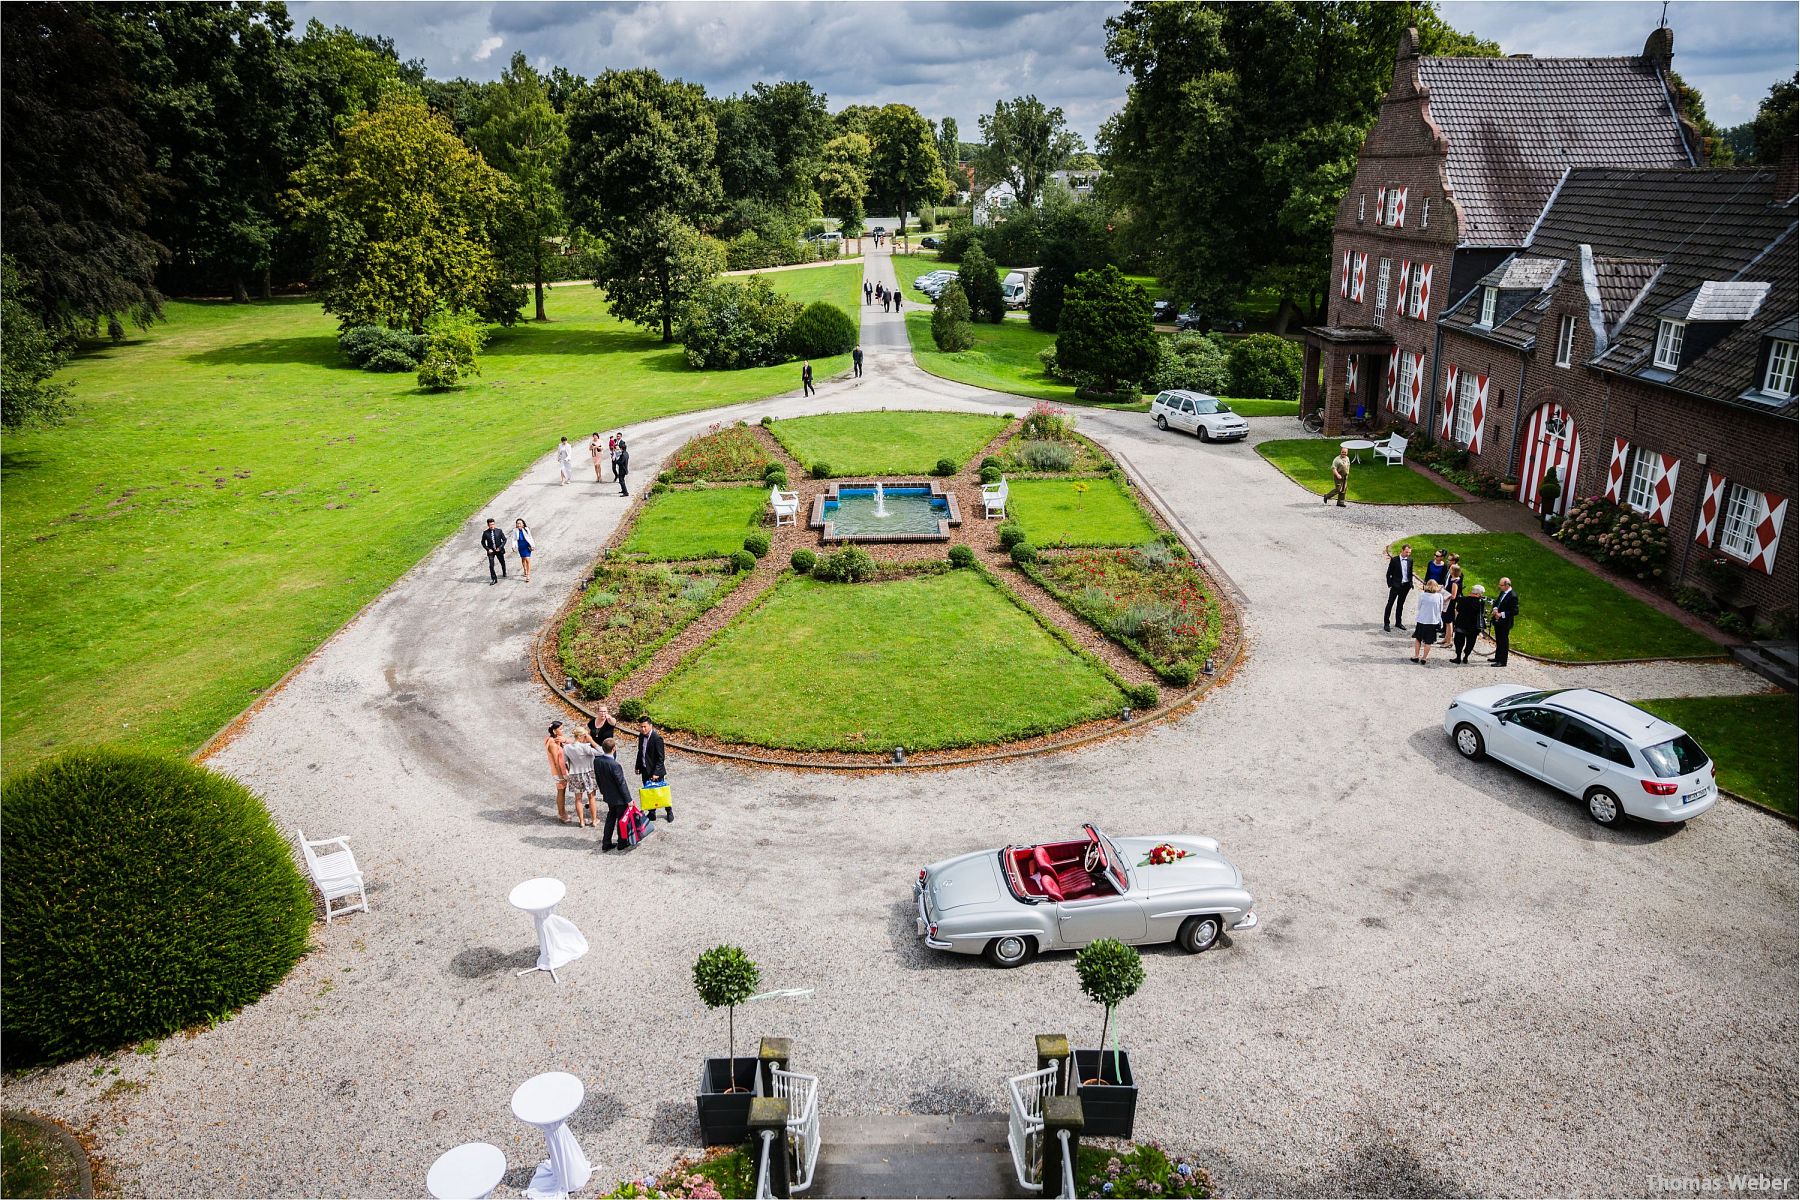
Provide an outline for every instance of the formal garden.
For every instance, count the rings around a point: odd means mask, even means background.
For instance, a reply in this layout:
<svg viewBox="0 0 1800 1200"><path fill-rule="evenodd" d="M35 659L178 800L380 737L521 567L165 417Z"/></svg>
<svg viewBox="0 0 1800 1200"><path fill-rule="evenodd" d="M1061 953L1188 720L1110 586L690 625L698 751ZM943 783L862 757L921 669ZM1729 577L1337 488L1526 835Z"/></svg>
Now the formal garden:
<svg viewBox="0 0 1800 1200"><path fill-rule="evenodd" d="M630 718L646 712L685 743L804 762L845 765L968 754L975 747L1029 748L1119 728L1128 719L1175 708L1232 653L1237 624L1210 578L1105 451L1078 433L1068 412L1043 403L1023 417L927 412L849 413L716 426L684 446L600 553L592 573L553 624L551 672L576 700L601 701ZM878 530L865 540L827 541L831 508L880 481L894 502L934 484L943 497L941 537L896 541ZM786 493L797 512L792 523L773 524L772 495ZM987 519L984 493L1003 486L1006 510ZM970 645L1005 670L983 669L969 660Z"/></svg>

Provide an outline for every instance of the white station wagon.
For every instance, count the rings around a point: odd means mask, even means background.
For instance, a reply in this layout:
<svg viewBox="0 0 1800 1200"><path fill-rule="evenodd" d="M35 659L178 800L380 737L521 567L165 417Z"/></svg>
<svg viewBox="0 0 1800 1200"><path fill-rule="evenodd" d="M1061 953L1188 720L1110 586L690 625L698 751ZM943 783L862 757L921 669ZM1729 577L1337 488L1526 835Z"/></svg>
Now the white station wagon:
<svg viewBox="0 0 1800 1200"><path fill-rule="evenodd" d="M1206 441L1233 441L1245 439L1249 431L1248 422L1217 397L1194 391L1172 390L1159 393L1151 404L1150 413L1158 428L1166 431L1171 428L1194 433Z"/></svg>

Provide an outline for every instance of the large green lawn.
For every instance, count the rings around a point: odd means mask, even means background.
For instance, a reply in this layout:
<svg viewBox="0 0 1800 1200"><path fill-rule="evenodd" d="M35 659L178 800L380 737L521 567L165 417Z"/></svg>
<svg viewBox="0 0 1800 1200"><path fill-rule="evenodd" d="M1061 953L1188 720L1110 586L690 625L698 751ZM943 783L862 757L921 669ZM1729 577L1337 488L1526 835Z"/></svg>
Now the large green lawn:
<svg viewBox="0 0 1800 1200"><path fill-rule="evenodd" d="M551 321L497 332L483 358L484 374L457 392L424 395L411 375L371 375L347 367L335 346L335 323L310 302L169 304L169 320L128 343L79 355L61 376L73 385L78 414L63 428L7 434L4 443L0 599L5 609L0 728L9 767L72 743L125 741L178 752L194 748L447 535L467 535L473 572L479 561L467 519L564 433L574 439L639 420L777 394L798 384L793 364L731 373L690 371L680 350L609 317L595 288L556 287L547 300ZM770 274L782 292L831 294L854 313L860 305L860 264ZM847 368L845 356L814 364L823 375Z"/></svg>
<svg viewBox="0 0 1800 1200"><path fill-rule="evenodd" d="M1030 542L1040 546L1064 544L1076 546L1132 546L1156 540L1157 533L1125 487L1109 477L1074 480L1056 479L1008 480L1008 516L1022 525Z"/></svg>
<svg viewBox="0 0 1800 1200"><path fill-rule="evenodd" d="M1410 504L1453 504L1459 502L1455 494L1406 466L1383 464L1365 450L1362 463L1352 462L1347 499L1353 503L1401 505ZM1283 473L1316 495L1323 496L1331 489L1330 463L1338 455L1339 443L1330 439L1299 438L1264 441L1255 446L1257 452Z"/></svg>
<svg viewBox="0 0 1800 1200"><path fill-rule="evenodd" d="M769 489L759 486L670 491L649 499L627 540L621 547L624 552L642 554L655 559L687 559L725 556L743 548L744 536L758 528L769 501Z"/></svg>
<svg viewBox="0 0 1800 1200"><path fill-rule="evenodd" d="M863 412L802 417L775 421L770 430L787 451L809 470L816 463L825 463L834 477L869 475L920 475L930 473L941 458L962 466L1008 425L1006 419L975 414L928 412Z"/></svg>
<svg viewBox="0 0 1800 1200"><path fill-rule="evenodd" d="M1117 688L1098 667L1073 653L974 570L871 584L832 584L790 576L763 602L692 657L646 697L651 712L672 727L735 741L794 750L926 750L1035 736L1117 711L1122 699ZM1005 668L974 666L970 647L980 647L979 660Z"/></svg>
<svg viewBox="0 0 1800 1200"><path fill-rule="evenodd" d="M1568 661L1594 661L1715 656L1724 653L1719 646L1615 586L1597 566L1575 564L1521 533L1484 533L1470 535L1421 534L1398 541L1412 544L1416 569L1420 574L1438 547L1460 555L1467 582L1485 586L1489 600L1498 594L1497 579L1508 576L1521 601L1519 615L1510 646L1526 654Z"/></svg>
<svg viewBox="0 0 1800 1200"><path fill-rule="evenodd" d="M1638 701L1643 707L1688 731L1716 762L1719 786L1793 817L1800 788L1795 764L1800 757L1800 714L1794 694L1771 695L1685 698Z"/></svg>
<svg viewBox="0 0 1800 1200"><path fill-rule="evenodd" d="M973 327L975 343L970 350L948 353L937 349L930 331L931 312L915 311L906 313L907 332L916 363L928 373L978 387L1067 404L1077 403L1074 387L1045 375L1037 352L1054 344L1056 335L1038 331L1023 321L1005 321L999 324L976 323Z"/></svg>

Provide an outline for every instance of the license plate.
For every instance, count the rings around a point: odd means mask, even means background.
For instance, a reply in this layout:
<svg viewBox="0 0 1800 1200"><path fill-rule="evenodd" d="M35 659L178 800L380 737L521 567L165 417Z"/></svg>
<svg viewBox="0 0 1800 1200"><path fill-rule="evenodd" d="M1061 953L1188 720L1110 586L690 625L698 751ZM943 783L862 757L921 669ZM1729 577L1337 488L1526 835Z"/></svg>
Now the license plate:
<svg viewBox="0 0 1800 1200"><path fill-rule="evenodd" d="M1711 793L1711 788L1708 786L1704 786L1696 791L1684 794L1681 799L1683 805L1689 804L1708 797Z"/></svg>

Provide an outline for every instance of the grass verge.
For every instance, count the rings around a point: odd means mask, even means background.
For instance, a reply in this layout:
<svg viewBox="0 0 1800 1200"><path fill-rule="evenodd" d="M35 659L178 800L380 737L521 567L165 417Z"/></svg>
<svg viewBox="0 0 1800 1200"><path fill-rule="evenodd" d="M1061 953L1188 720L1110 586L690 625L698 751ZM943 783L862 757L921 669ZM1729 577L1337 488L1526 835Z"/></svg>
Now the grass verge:
<svg viewBox="0 0 1800 1200"><path fill-rule="evenodd" d="M1717 764L1720 787L1793 818L1800 789L1795 763L1800 757L1800 714L1794 694L1684 698L1639 701L1640 706L1682 727L1696 739Z"/></svg>
<svg viewBox="0 0 1800 1200"><path fill-rule="evenodd" d="M1037 478L1008 481L1008 515L1025 530L1028 541L1040 546L1133 546L1156 540L1157 533L1125 486L1113 478L1105 476L1072 480Z"/></svg>
<svg viewBox="0 0 1800 1200"><path fill-rule="evenodd" d="M820 462L827 464L833 477L872 475L922 475L931 473L940 459L948 459L960 467L1007 426L1005 418L963 413L919 412L862 412L802 417L775 421L769 429L784 448L807 469Z"/></svg>
<svg viewBox="0 0 1800 1200"><path fill-rule="evenodd" d="M1365 454L1363 462L1351 464L1348 498L1353 503L1398 505L1417 504L1452 504L1460 502L1455 494L1407 467L1385 465ZM1276 468L1315 495L1324 496L1331 488L1330 464L1337 455L1340 443L1329 439L1300 438L1265 441L1256 445L1255 450Z"/></svg>
<svg viewBox="0 0 1800 1200"><path fill-rule="evenodd" d="M665 492L650 498L638 518L628 539L619 547L622 552L662 560L682 560L725 556L743 548L745 536L759 527L768 502L769 490L759 487L719 487Z"/></svg>

